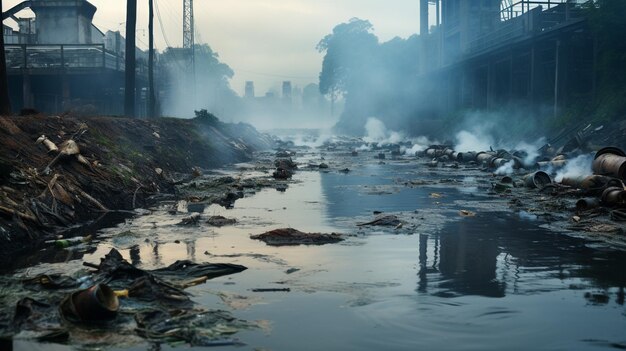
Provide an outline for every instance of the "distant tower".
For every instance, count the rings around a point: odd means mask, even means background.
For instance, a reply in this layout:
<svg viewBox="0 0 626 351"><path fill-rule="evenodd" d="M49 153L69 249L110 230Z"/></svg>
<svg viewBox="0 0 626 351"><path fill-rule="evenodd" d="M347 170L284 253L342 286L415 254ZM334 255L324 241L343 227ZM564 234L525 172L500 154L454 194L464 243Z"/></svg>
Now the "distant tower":
<svg viewBox="0 0 626 351"><path fill-rule="evenodd" d="M252 81L246 81L245 86L245 98L251 98L249 99L255 98L255 93L254 82Z"/></svg>
<svg viewBox="0 0 626 351"><path fill-rule="evenodd" d="M188 68L191 74L192 80L192 84L190 85L191 93L193 97L194 104L195 106L196 91L195 68L195 44L194 33L195 29L194 22L193 0L183 0L183 48L188 56Z"/></svg>
<svg viewBox="0 0 626 351"><path fill-rule="evenodd" d="M194 21L193 0L183 0L183 48L192 49L194 45Z"/></svg>
<svg viewBox="0 0 626 351"><path fill-rule="evenodd" d="M291 81L284 81L282 87L282 95L283 99L288 100L290 100L292 97L292 86Z"/></svg>
<svg viewBox="0 0 626 351"><path fill-rule="evenodd" d="M189 50L189 54L190 66L192 73L195 73L195 43L194 34L195 28L194 23L194 19L193 0L183 0L183 48Z"/></svg>

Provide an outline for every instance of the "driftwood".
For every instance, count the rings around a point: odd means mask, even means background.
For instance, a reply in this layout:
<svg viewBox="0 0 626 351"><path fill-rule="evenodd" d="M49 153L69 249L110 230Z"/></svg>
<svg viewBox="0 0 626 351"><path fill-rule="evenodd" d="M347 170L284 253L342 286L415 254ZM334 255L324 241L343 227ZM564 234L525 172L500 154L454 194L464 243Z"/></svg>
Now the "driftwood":
<svg viewBox="0 0 626 351"><path fill-rule="evenodd" d="M54 152L58 152L59 150L57 146L44 135L42 135L37 139L36 143L43 143L46 147L47 148L49 153Z"/></svg>
<svg viewBox="0 0 626 351"><path fill-rule="evenodd" d="M110 212L110 210L103 205L97 200L79 188L73 188L76 189L79 194L90 202L94 205L99 209L106 212Z"/></svg>
<svg viewBox="0 0 626 351"><path fill-rule="evenodd" d="M4 207L5 206L0 206L0 213L11 216L16 216L22 219L24 219L30 221L34 223L39 223L38 219L35 216L31 215L12 209Z"/></svg>

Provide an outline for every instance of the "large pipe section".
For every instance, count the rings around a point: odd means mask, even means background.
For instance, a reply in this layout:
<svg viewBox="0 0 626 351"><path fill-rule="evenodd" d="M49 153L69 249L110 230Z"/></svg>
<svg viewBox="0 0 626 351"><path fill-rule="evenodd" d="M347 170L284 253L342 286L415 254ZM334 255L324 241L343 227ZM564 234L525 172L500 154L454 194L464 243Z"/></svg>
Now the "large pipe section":
<svg viewBox="0 0 626 351"><path fill-rule="evenodd" d="M622 181L626 180L626 153L621 149L613 147L607 147L598 151L593 162L593 170L595 174L604 175L614 177L622 180Z"/></svg>

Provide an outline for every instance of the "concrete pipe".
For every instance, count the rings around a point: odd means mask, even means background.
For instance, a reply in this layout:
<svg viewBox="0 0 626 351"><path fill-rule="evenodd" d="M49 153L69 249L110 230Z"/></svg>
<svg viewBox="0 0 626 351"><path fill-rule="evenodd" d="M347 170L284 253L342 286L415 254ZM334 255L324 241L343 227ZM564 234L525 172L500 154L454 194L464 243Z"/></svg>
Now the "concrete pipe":
<svg viewBox="0 0 626 351"><path fill-rule="evenodd" d="M457 159L459 162L463 162L467 163L469 162L476 161L476 159L477 153L472 151L468 152L460 152L457 157Z"/></svg>
<svg viewBox="0 0 626 351"><path fill-rule="evenodd" d="M626 180L626 153L621 149L613 147L607 147L598 151L593 162L593 170L595 174L611 176L622 180Z"/></svg>
<svg viewBox="0 0 626 351"><path fill-rule="evenodd" d="M452 155L453 155L455 151L453 149L449 148L445 148L443 151L443 154L447 156L452 157Z"/></svg>
<svg viewBox="0 0 626 351"><path fill-rule="evenodd" d="M492 160L496 158L495 155L492 154L487 152L479 152L476 157L476 161L480 164L488 165L490 164Z"/></svg>
<svg viewBox="0 0 626 351"><path fill-rule="evenodd" d="M529 174L524 177L524 182L526 187L542 189L546 186L552 183L551 177L545 172L541 171L538 171L533 173Z"/></svg>
<svg viewBox="0 0 626 351"><path fill-rule="evenodd" d="M550 167L559 169L565 167L567 163L567 160L556 160L554 161L547 161L537 162L537 167L540 168L546 168Z"/></svg>
<svg viewBox="0 0 626 351"><path fill-rule="evenodd" d="M491 160L490 165L492 168L496 168L496 169L503 166L509 162L510 160L502 158L495 158Z"/></svg>

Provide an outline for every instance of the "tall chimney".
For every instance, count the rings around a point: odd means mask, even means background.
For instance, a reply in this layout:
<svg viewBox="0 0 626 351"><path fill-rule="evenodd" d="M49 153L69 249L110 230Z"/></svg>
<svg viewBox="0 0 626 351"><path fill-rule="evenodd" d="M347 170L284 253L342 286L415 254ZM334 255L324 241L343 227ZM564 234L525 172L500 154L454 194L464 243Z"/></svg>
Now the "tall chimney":
<svg viewBox="0 0 626 351"><path fill-rule="evenodd" d="M420 0L420 35L424 35L428 34L429 30L429 11L428 9L429 5L429 1L427 0Z"/></svg>

